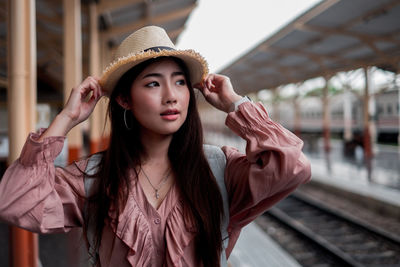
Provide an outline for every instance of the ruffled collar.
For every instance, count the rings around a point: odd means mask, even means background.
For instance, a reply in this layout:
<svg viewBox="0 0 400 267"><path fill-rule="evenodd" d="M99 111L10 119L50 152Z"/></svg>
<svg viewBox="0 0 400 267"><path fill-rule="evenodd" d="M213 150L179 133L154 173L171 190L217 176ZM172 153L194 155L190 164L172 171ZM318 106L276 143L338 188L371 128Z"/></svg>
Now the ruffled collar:
<svg viewBox="0 0 400 267"><path fill-rule="evenodd" d="M192 226L185 223L183 211L183 203L176 184L173 184L163 201L157 210L149 203L137 179L132 179L132 189L128 197L127 204L119 216L117 226L116 213L116 209L109 209L110 227L114 233L129 249L126 255L126 260L133 266L152 266L152 258L155 254L154 239L151 228L154 216L157 215L165 220L165 225L164 236L166 247L165 252L166 266L181 266L181 259L185 252L185 248L189 246L196 234Z"/></svg>

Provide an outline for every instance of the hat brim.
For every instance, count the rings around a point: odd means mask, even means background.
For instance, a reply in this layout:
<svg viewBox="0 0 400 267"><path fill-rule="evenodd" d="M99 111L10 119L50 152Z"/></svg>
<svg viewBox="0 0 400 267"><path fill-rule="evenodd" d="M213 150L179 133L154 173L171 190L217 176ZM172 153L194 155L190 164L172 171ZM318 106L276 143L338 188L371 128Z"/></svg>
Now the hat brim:
<svg viewBox="0 0 400 267"><path fill-rule="evenodd" d="M192 85L203 81L208 73L208 65L205 59L200 54L193 50L164 50L156 51L151 50L118 58L105 69L99 82L103 90L107 95L111 95L111 93L114 89L117 83L124 73L133 67L149 59L167 56L179 58L185 63L188 68Z"/></svg>

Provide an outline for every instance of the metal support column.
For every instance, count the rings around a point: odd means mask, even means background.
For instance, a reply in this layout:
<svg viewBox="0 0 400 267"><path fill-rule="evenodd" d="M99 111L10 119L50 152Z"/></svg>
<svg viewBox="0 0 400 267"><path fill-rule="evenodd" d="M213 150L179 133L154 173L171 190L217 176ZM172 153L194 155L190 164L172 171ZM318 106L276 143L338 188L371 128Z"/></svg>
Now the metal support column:
<svg viewBox="0 0 400 267"><path fill-rule="evenodd" d="M8 162L9 164L18 158L26 139L28 133L35 130L36 114L36 29L35 0L8 0L8 78L9 82L8 91L8 105L9 153ZM38 240L37 235L22 229L15 227L10 227L10 264L14 267L36 267L38 264Z"/></svg>
<svg viewBox="0 0 400 267"><path fill-rule="evenodd" d="M323 103L323 131L324 149L326 153L329 153L331 147L330 144L330 116L329 95L329 78L325 77L324 76L325 81L325 85L323 89L322 101Z"/></svg>
<svg viewBox="0 0 400 267"><path fill-rule="evenodd" d="M364 68L365 80L365 87L363 101L363 135L364 155L365 159L369 160L372 156L372 149L371 140L370 127L369 122L370 124L369 107L370 96L369 93L369 73L368 68Z"/></svg>
<svg viewBox="0 0 400 267"><path fill-rule="evenodd" d="M66 102L72 89L77 86L82 82L82 46L81 5L80 0L63 0L64 22L64 38L63 42L64 60L64 102ZM68 246L66 252L68 256L68 266L81 266L84 261L83 256L83 250L82 246L78 245L82 240L82 235L81 231L77 229L73 229L68 234ZM80 125L77 125L69 132L67 137L68 147L68 162L70 163L75 160L79 159L82 155L83 137Z"/></svg>
<svg viewBox="0 0 400 267"><path fill-rule="evenodd" d="M367 171L367 177L368 181L372 181L372 159L373 155L372 148L372 141L370 127L371 129L370 120L369 108L370 96L370 83L369 70L366 66L364 69L365 83L365 88L363 102L363 129L364 127L363 134L364 157L365 164Z"/></svg>
<svg viewBox="0 0 400 267"><path fill-rule="evenodd" d="M352 113L352 101L351 96L352 98L352 94L350 91L349 85L346 84L344 87L345 91L344 97L345 96L343 104L344 108L343 107L344 113L344 139L346 143L351 141L353 139L352 126L352 120L353 122Z"/></svg>
<svg viewBox="0 0 400 267"><path fill-rule="evenodd" d="M64 14L64 80L64 102L66 102L72 89L73 88L81 83L82 79L82 49L81 16L81 9L80 0L63 0ZM67 140L68 144L68 161L71 162L79 158L81 154L83 139L80 125L77 125L69 132Z"/></svg>
<svg viewBox="0 0 400 267"><path fill-rule="evenodd" d="M326 167L328 172L331 172L331 167L330 152L331 148L330 139L330 115L329 94L329 83L330 77L324 77L325 83L323 90L322 101L323 105L323 132L324 148L324 152Z"/></svg>
<svg viewBox="0 0 400 267"><path fill-rule="evenodd" d="M97 77L100 75L100 48L99 29L98 20L97 3L93 1L89 4L90 34L90 56L89 69L90 75ZM101 122L101 117L103 113L103 108L99 101L90 117L90 152L95 153L101 150L101 129L102 131Z"/></svg>
<svg viewBox="0 0 400 267"><path fill-rule="evenodd" d="M109 98L104 98L98 102L101 108L103 114L100 118L100 124L102 127L101 144L100 149L103 150L107 148L109 143L110 131L110 122L108 121L106 116ZM111 60L111 53L107 40L105 36L100 36L100 46L101 66L103 70L107 65L108 65Z"/></svg>

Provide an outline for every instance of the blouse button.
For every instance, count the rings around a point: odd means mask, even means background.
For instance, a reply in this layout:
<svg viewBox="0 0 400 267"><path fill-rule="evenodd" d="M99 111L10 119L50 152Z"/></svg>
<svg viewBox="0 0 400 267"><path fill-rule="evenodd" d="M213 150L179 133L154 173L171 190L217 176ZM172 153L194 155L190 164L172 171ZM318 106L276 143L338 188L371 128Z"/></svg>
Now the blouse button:
<svg viewBox="0 0 400 267"><path fill-rule="evenodd" d="M156 224L160 224L161 220L159 218L155 218L157 219L154 219L154 223Z"/></svg>

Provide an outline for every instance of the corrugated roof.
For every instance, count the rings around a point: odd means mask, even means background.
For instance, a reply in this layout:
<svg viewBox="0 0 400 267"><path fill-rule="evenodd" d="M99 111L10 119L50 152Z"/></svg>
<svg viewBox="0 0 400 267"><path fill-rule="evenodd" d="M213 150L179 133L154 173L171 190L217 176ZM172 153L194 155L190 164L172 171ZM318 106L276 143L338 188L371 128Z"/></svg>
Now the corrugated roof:
<svg viewBox="0 0 400 267"><path fill-rule="evenodd" d="M345 71L367 66L377 66L394 71L399 71L400 51L400 0L327 0L321 2L297 18L272 36L262 42L249 52L224 69L221 73L229 76L238 92L244 94L264 89L270 89L286 84L299 82L316 77L333 75L340 71Z"/></svg>

